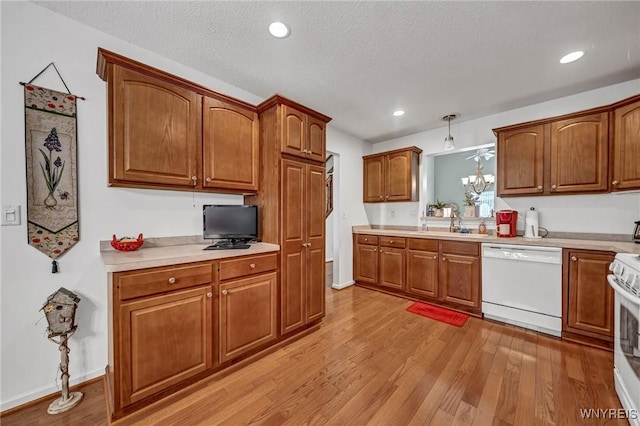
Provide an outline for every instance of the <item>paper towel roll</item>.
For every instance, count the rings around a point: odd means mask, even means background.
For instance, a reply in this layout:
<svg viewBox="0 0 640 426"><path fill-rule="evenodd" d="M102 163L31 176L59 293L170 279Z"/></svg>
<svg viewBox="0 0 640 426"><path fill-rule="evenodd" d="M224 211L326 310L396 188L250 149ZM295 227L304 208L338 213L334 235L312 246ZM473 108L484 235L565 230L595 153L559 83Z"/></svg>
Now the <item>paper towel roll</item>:
<svg viewBox="0 0 640 426"><path fill-rule="evenodd" d="M539 238L538 232L539 224L539 217L538 212L532 208L525 213L525 231L524 238Z"/></svg>

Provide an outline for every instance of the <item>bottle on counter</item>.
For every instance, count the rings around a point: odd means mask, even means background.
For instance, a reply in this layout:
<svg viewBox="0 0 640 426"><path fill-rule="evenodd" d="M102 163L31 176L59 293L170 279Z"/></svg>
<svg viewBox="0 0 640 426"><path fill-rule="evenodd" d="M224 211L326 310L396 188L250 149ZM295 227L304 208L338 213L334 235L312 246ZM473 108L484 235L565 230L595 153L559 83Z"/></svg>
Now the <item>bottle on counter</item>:
<svg viewBox="0 0 640 426"><path fill-rule="evenodd" d="M487 228L485 223L483 222L485 221L481 221L481 222L478 227L478 233L481 234L487 234Z"/></svg>

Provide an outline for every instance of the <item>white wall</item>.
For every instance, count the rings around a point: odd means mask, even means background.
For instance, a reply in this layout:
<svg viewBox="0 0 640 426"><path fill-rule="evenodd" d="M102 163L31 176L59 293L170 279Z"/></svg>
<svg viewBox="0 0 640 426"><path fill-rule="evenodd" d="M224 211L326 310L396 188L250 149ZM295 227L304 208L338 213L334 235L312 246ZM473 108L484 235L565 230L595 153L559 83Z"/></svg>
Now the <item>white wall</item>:
<svg viewBox="0 0 640 426"><path fill-rule="evenodd" d="M334 288L343 288L353 283L353 264L352 253L353 249L352 236L352 226L364 225L368 223L362 200L363 196L362 190L363 168L362 156L371 154L371 145L340 130L329 126L327 130L327 150L339 154L335 160L334 193L339 193L338 198L334 197L334 210L333 215L338 215L339 219L338 232L334 234L334 248L336 244L339 249L334 251ZM338 269L336 274L336 264Z"/></svg>
<svg viewBox="0 0 640 426"><path fill-rule="evenodd" d="M39 310L47 296L63 286L81 297L77 315L78 331L71 339L70 370L72 384L103 374L107 359L107 290L106 275L99 253L99 241L111 239L111 235L136 235L141 232L148 237L195 235L201 234L201 205L207 203L242 203L242 196L167 191L107 188L107 151L106 84L95 73L98 47L102 47L256 105L263 99L226 83L27 2L0 2L1 42L1 115L0 186L2 203L22 205L21 226L0 227L0 307L1 336L0 347L0 412L58 390L56 379L60 357L56 346L45 338L46 321ZM59 259L60 273L50 274L51 260L27 244L23 90L17 82L29 80L53 60L72 92L87 99L78 103L78 151L80 242ZM342 172L344 179L334 190L339 192L337 204L344 206L337 235L340 246L340 272L334 275L334 282L348 285L352 281L351 226L367 223L362 204L351 201L362 199L362 155L370 153L370 145L329 126L327 132L327 149L341 155L347 165ZM65 90L54 71L50 69L33 83L52 89ZM55 28L55 36L43 35L51 28Z"/></svg>
<svg viewBox="0 0 640 426"><path fill-rule="evenodd" d="M529 207L535 207L540 213L540 226L556 232L576 232L618 234L631 234L634 221L640 219L640 193L627 193L623 194L606 194L501 198L496 199L496 209L517 209L522 217ZM612 103L640 93L640 78L631 81L513 110L468 121L451 122L451 133L455 140L457 150L495 142L492 129L513 124L575 112ZM366 208L370 224L391 224L417 226L418 222L415 217L416 213L423 210L426 203L434 200L427 198L427 175L424 165L429 155L443 152L444 139L447 135L447 126L441 128L375 144L372 152L380 152L415 145L423 150L421 165L422 182L419 203L391 203L369 204ZM523 220L519 219L519 228L523 228Z"/></svg>

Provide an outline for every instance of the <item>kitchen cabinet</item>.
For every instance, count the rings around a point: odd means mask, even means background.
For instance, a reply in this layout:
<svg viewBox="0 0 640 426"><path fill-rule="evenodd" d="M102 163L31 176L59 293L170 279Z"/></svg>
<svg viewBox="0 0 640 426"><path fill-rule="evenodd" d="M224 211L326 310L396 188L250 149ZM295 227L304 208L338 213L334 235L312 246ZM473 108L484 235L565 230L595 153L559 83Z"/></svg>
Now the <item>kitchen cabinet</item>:
<svg viewBox="0 0 640 426"><path fill-rule="evenodd" d="M418 296L422 296L430 298L437 298L439 285L439 245L437 240L417 239L408 239L407 262L407 292Z"/></svg>
<svg viewBox="0 0 640 426"><path fill-rule="evenodd" d="M224 363L242 355L277 338L277 272L272 272L244 278L223 282L219 286L220 296L220 362Z"/></svg>
<svg viewBox="0 0 640 426"><path fill-rule="evenodd" d="M283 126L283 135L281 141L281 152L307 159L324 162L326 155L326 138L325 134L326 130L326 125L324 121L316 118L290 105L283 104L281 109Z"/></svg>
<svg viewBox="0 0 640 426"><path fill-rule="evenodd" d="M479 244L474 242L461 242L453 241L354 234L354 279L356 284L414 299L418 299L465 311L477 315L481 315L480 303L481 299L480 279L481 275Z"/></svg>
<svg viewBox="0 0 640 426"><path fill-rule="evenodd" d="M355 281L363 282L375 285L378 283L378 237L369 235L356 235L354 247L354 261L355 265L354 274Z"/></svg>
<svg viewBox="0 0 640 426"><path fill-rule="evenodd" d="M601 347L612 349L614 320L614 293L607 281L608 267L614 259L615 253L582 250L564 249L563 254L563 327L562 338Z"/></svg>
<svg viewBox="0 0 640 426"><path fill-rule="evenodd" d="M556 120L549 122L514 129L497 131L498 139L498 188L498 196L531 195L549 195L565 193L598 192L606 192L608 185L608 115L606 111L592 114Z"/></svg>
<svg viewBox="0 0 640 426"><path fill-rule="evenodd" d="M421 150L416 147L411 147L363 157L363 202L372 202L416 201L418 197L419 183L419 165Z"/></svg>
<svg viewBox="0 0 640 426"><path fill-rule="evenodd" d="M406 241L404 238L390 237L380 237L379 257L380 273L380 285L400 290L404 290L405 284L406 253L405 249Z"/></svg>
<svg viewBox="0 0 640 426"><path fill-rule="evenodd" d="M245 203L258 205L260 210L260 232L262 241L279 244L281 248L280 273L280 306L281 316L280 333L284 335L307 328L321 320L325 312L325 170L324 162L325 128L330 118L277 94L259 105L260 137L262 164L274 166L260 168L261 189L256 195L245 196Z"/></svg>
<svg viewBox="0 0 640 426"><path fill-rule="evenodd" d="M236 190L241 191L254 192L258 190L259 149L259 125L257 112L253 109L243 107L209 97L205 97L203 115L203 188Z"/></svg>
<svg viewBox="0 0 640 426"><path fill-rule="evenodd" d="M481 275L479 244L472 242L441 241L440 246L441 251L440 274L440 299L444 301L480 310L481 295L480 280Z"/></svg>
<svg viewBox="0 0 640 426"><path fill-rule="evenodd" d="M612 147L612 170L611 189L615 192L619 191L640 189L640 95L620 103L613 112L614 129Z"/></svg>
<svg viewBox="0 0 640 426"><path fill-rule="evenodd" d="M150 188L176 190L248 193L256 192L258 188L259 144L257 111L254 106L215 92L175 76L100 48L98 54L98 74L107 84L109 145L108 146L109 186Z"/></svg>
<svg viewBox="0 0 640 426"><path fill-rule="evenodd" d="M114 402L117 409L125 407L168 389L175 385L210 369L217 364L218 357L214 350L217 338L217 326L213 305L213 273L211 264L201 263L117 273L113 277L114 288L112 300L114 304L115 325L110 346L114 350L111 356L115 361L111 367L113 375Z"/></svg>

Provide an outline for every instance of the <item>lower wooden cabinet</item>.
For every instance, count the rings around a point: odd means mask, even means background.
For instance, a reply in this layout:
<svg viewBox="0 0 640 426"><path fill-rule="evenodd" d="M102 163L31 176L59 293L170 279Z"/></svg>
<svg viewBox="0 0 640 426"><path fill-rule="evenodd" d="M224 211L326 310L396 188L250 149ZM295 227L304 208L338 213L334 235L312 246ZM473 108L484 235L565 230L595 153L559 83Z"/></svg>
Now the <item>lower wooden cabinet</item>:
<svg viewBox="0 0 640 426"><path fill-rule="evenodd" d="M563 333L562 338L601 347L612 348L614 328L614 293L607 281L610 263L614 260L614 253L583 250L563 250L563 258Z"/></svg>
<svg viewBox="0 0 640 426"><path fill-rule="evenodd" d="M481 315L480 256L479 244L474 242L461 242L453 241L396 237L378 237L373 235L358 234L354 236L354 278L357 284L431 302L466 311L477 315Z"/></svg>
<svg viewBox="0 0 640 426"><path fill-rule="evenodd" d="M213 329L211 298L213 294L211 285L138 300L122 304L120 308L121 327L120 332L122 345L120 354L122 391L121 402L123 406L140 400L165 389L212 367L214 363L212 347Z"/></svg>
<svg viewBox="0 0 640 426"><path fill-rule="evenodd" d="M440 281L440 299L444 301L461 305L476 309L480 309L481 300L480 293L480 280L481 272L480 270L479 243L442 241L441 246Z"/></svg>
<svg viewBox="0 0 640 426"><path fill-rule="evenodd" d="M271 273L223 283L219 286L220 298L220 358L221 363L229 361L277 338L277 273Z"/></svg>

